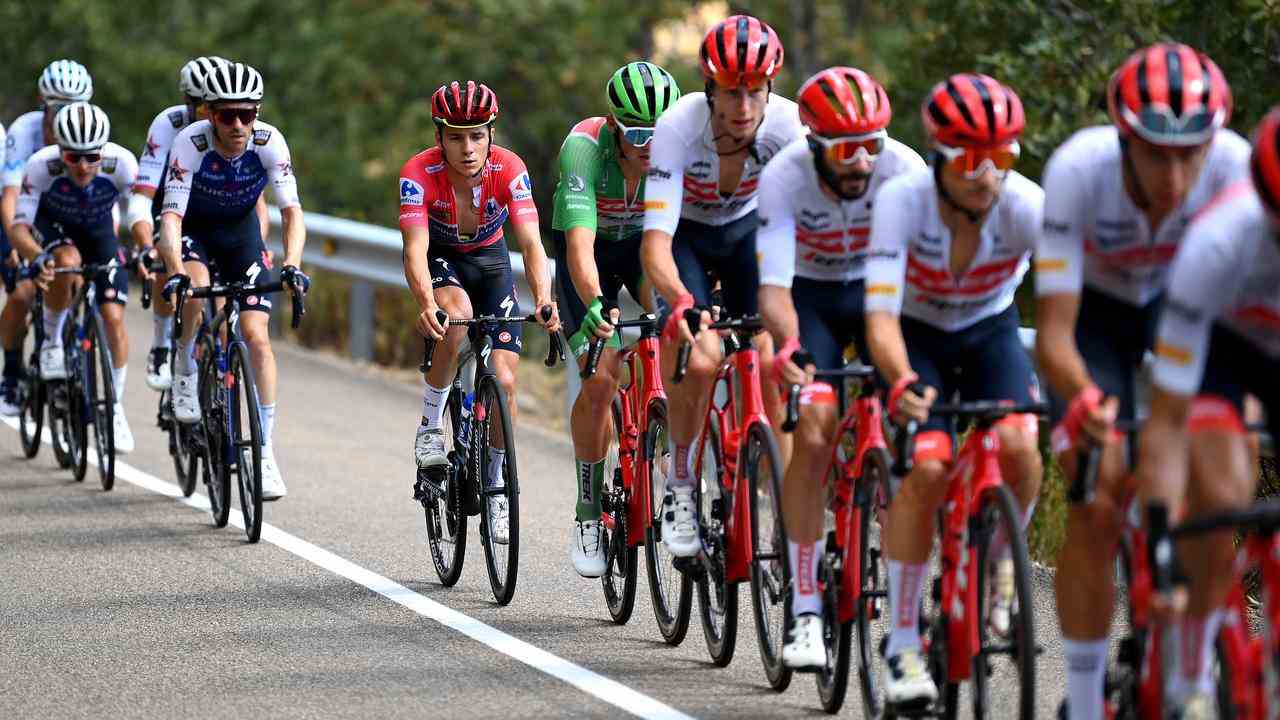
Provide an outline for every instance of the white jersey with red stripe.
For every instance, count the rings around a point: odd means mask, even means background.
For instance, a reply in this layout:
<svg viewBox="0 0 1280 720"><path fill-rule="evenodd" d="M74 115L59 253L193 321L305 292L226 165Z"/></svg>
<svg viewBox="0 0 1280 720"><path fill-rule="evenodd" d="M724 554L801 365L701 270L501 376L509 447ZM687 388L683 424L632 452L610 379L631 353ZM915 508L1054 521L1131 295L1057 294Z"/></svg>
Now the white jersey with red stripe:
<svg viewBox="0 0 1280 720"><path fill-rule="evenodd" d="M1219 192L1236 181L1248 177L1249 143L1229 129L1216 132L1199 175L1180 208L1166 217L1153 235L1145 213L1134 204L1123 184L1123 158L1116 129L1109 125L1081 129L1053 153L1044 172L1045 205L1043 230L1037 247L1036 266L1037 295L1080 294L1083 285L1135 306L1144 306L1164 290L1168 268L1193 216Z"/></svg>
<svg viewBox="0 0 1280 720"><path fill-rule="evenodd" d="M1167 296L1161 314L1155 351L1154 382L1167 391L1186 396L1197 394L1203 378L1213 324L1220 324L1248 341L1264 357L1280 361L1280 227L1270 221L1252 185L1246 181L1229 188L1191 225L1172 265Z"/></svg>
<svg viewBox="0 0 1280 720"><path fill-rule="evenodd" d="M878 156L866 191L862 197L842 202L824 192L815 165L814 156L805 137L792 142L770 161L760 176L758 213L760 218L756 242L761 284L790 287L794 276L823 281L849 282L862 279L869 238L873 201L880 188L893 177L925 168L924 160L913 149L893 139L887 139L884 150Z"/></svg>
<svg viewBox="0 0 1280 720"><path fill-rule="evenodd" d="M150 125L145 146L138 158L139 169L135 187L153 191L162 186L166 165L166 158L175 137L195 119L189 114L186 105L173 105L157 114Z"/></svg>
<svg viewBox="0 0 1280 720"><path fill-rule="evenodd" d="M978 248L967 269L954 276L950 266L952 236L940 217L933 168L925 168L890 180L876 195L866 267L866 312L883 311L902 314L948 332L962 330L1008 309L1026 270L1041 225L1044 194L1040 187L1017 172L1009 171L999 195L980 227Z"/></svg>
<svg viewBox="0 0 1280 720"><path fill-rule="evenodd" d="M793 101L774 94L769 94L763 121L757 130L737 188L726 197L719 192L720 158L715 146L710 121L710 110L704 92L695 92L684 96L658 119L651 145L650 167L646 180L644 230L659 230L673 235L680 220L685 219L715 226L725 225L756 210L759 176L766 163L784 147L804 134L805 130L799 119L797 106Z"/></svg>

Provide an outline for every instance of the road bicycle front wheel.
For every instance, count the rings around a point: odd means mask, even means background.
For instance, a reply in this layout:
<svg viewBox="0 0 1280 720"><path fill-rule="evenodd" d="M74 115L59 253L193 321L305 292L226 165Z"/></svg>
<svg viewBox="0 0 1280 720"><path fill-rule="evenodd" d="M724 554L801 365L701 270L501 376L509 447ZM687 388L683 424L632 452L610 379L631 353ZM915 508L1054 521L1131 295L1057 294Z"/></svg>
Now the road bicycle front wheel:
<svg viewBox="0 0 1280 720"><path fill-rule="evenodd" d="M19 427L21 444L25 458L34 458L39 452L44 424L44 415L46 403L46 391L44 383L40 382L37 376L38 371L37 367L29 366L22 369L19 381Z"/></svg>
<svg viewBox="0 0 1280 720"><path fill-rule="evenodd" d="M238 341L230 344L228 369L231 383L226 387L230 422L228 439L233 453L233 470L238 482L244 527L248 542L255 543L260 539L263 522L263 506L261 468L262 462L262 439L257 391L247 345Z"/></svg>
<svg viewBox="0 0 1280 720"><path fill-rule="evenodd" d="M609 482L603 487L605 511L613 520L612 530L602 525L601 540L606 562L605 573L601 578L603 591L610 616L615 624L622 625L629 621L634 607L638 569L638 548L630 542L630 496L619 460L620 438L625 431L622 425L621 400L615 397L612 407L613 431L606 454L606 476Z"/></svg>
<svg viewBox="0 0 1280 720"><path fill-rule="evenodd" d="M667 409L665 400L652 401L646 411L644 443L644 469L653 515L648 519L645 542L647 572L655 618L664 641L673 646L681 644L687 633L691 613L692 597L692 583L686 575L675 568L674 558L661 541L660 521L664 498L671 470L671 461L668 440Z"/></svg>
<svg viewBox="0 0 1280 720"><path fill-rule="evenodd" d="M792 679L793 671L782 663L782 654L789 614L791 572L781 502L782 472L775 439L763 426L753 425L749 430L743 452L743 471L746 475L750 518L751 548L749 572L753 615L762 664L769 684L777 692L785 691Z"/></svg>
<svg viewBox="0 0 1280 720"><path fill-rule="evenodd" d="M87 416L93 427L94 444L101 485L104 491L113 490L115 475L115 450L114 427L115 393L113 377L113 363L106 340L107 336L101 315L95 311L89 315L87 345L84 349L85 398L88 410Z"/></svg>
<svg viewBox="0 0 1280 720"><path fill-rule="evenodd" d="M228 524L231 502L230 471L227 460L226 408L222 389L222 378L219 371L213 343L206 335L199 340L198 392L202 418L199 424L190 426L191 436L198 444L203 462L205 480L214 527L223 528Z"/></svg>
<svg viewBox="0 0 1280 720"><path fill-rule="evenodd" d="M855 491L855 501L859 509L859 526L856 530L859 538L860 595L855 607L854 621L858 643L858 677L864 718L879 718L883 710L883 680L885 676L885 660L879 649L890 628L884 617L887 604L887 566L883 551L881 519L887 511L889 493L890 457L884 448L873 448L866 454Z"/></svg>
<svg viewBox="0 0 1280 720"><path fill-rule="evenodd" d="M455 381L447 398L442 427L449 463L445 468L417 469L418 494L423 505L431 558L441 584L450 588L460 580L465 557L467 524L467 515L462 505L463 474L470 468L466 458L467 449L458 443L461 426L461 394L466 391Z"/></svg>
<svg viewBox="0 0 1280 720"><path fill-rule="evenodd" d="M975 718L1019 718L1029 720L1035 716L1035 665L1038 652L1034 630L1034 606L1031 593L1031 567L1020 522L1021 512L1009 488L998 484L981 495L977 524L972 531L972 546L976 552L979 651L973 660L972 706ZM991 691L996 687L1002 688L997 694Z"/></svg>
<svg viewBox="0 0 1280 720"><path fill-rule="evenodd" d="M738 583L727 580L729 528L734 502L740 500L722 489L721 478L724 461L720 430L713 420L703 439L701 452L702 463L699 469L698 499L700 532L704 539L706 562L694 557L686 561L694 568L700 619L709 656L718 667L728 666L735 654L738 622Z"/></svg>
<svg viewBox="0 0 1280 720"><path fill-rule="evenodd" d="M515 445L505 393L494 376L483 376L478 386L474 411L476 421L472 444L472 453L482 453L479 464L481 472L477 482L482 487L481 534L491 588L498 605L507 605L514 595L518 573L519 535L519 491ZM502 452L501 467L492 466L498 459L494 451L494 443ZM499 441L495 427L502 435ZM497 478L492 484L488 478Z"/></svg>

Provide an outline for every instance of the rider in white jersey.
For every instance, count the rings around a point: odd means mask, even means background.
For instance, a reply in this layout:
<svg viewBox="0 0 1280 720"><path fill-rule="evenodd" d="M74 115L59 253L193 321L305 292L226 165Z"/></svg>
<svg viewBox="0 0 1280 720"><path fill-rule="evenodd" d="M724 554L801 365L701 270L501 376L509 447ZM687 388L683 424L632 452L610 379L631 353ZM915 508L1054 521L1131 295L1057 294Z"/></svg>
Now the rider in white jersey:
<svg viewBox="0 0 1280 720"><path fill-rule="evenodd" d="M876 195L866 273L866 332L872 360L891 389L886 407L899 422L909 418L921 424L915 447L915 465L891 503L883 539L888 568L891 627L884 651L889 671L885 686L886 703L906 711L929 705L938 692L923 657L918 624L921 592L935 533L935 520L947 490L946 471L952 457L951 439L942 420L928 414L934 398L959 396L963 400L1006 400L1025 405L1036 397L1034 371L1019 339L1014 293L1026 270L1041 221L1043 193L1034 183L1013 171L1024 121L1021 102L1011 89L984 75L955 75L934 87L921 112L932 141L931 168L893 178ZM1010 415L997 424L1001 473L1021 505L1023 529L1030 520L1042 476L1035 416ZM1013 567L1007 543L993 550L990 587L988 624L992 634L1008 636L1013 596Z"/></svg>
<svg viewBox="0 0 1280 720"><path fill-rule="evenodd" d="M1057 606L1067 658L1067 714L1074 720L1102 717L1105 659L1115 591L1109 559L1115 556L1122 519L1118 506L1128 468L1126 443L1112 431L1114 421L1134 419L1136 375L1153 340L1169 266L1192 218L1218 191L1247 174L1248 144L1224 127L1231 108L1230 88L1213 61L1188 46L1162 43L1143 49L1129 58L1113 76L1108 94L1113 126L1082 129L1054 153L1045 169L1046 212L1036 257L1037 307L1037 357L1051 396L1055 426L1052 445L1067 478L1075 478L1078 453L1086 437L1104 448L1092 502L1068 507L1066 533L1056 575ZM1191 605L1196 622L1213 615L1204 595ZM1210 441L1203 433L1197 433L1196 443Z"/></svg>
<svg viewBox="0 0 1280 720"><path fill-rule="evenodd" d="M811 135L792 142L770 161L761 175L757 245L760 278L759 305L764 322L778 347L772 380L802 387L793 454L784 480L782 502L792 571L790 640L782 647L782 662L794 668L822 668L827 662L823 639L822 598L817 586L818 565L824 551L822 479L831 454L837 419L837 400L830 384L814 381L805 366L834 371L843 365L843 348L852 343L865 354L863 270L869 239L872 203L881 187L891 178L926 167L918 153L886 135L892 111L885 90L870 76L855 68L834 67L820 72L802 85L797 96L800 116Z"/></svg>
<svg viewBox="0 0 1280 720"><path fill-rule="evenodd" d="M54 144L52 125L54 116L60 108L74 101L88 101L92 95L92 82L87 71L81 64L68 60L55 60L43 70L37 82L43 104L42 108L19 116L11 125L4 141L3 170L0 180L4 190L0 196L0 235L9 236L26 163L30 156L43 147ZM17 416L17 381L22 367L21 348L25 330L25 321L35 292L31 282L16 282L16 272L13 278L6 275L5 282L7 294L3 310L0 314L0 341L4 354L3 378L0 382L0 415ZM17 257L11 252L6 252L7 258L2 258L16 271Z"/></svg>

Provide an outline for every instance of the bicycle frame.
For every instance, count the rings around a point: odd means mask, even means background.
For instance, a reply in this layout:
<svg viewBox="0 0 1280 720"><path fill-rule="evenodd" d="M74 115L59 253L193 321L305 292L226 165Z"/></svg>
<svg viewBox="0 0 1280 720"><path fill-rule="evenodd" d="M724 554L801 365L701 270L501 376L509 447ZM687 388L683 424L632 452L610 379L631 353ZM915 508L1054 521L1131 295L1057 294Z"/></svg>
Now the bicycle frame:
<svg viewBox="0 0 1280 720"><path fill-rule="evenodd" d="M628 382L624 385L620 384L616 395L620 409L620 425L618 457L628 501L627 536L629 547L643 546L645 542L645 531L654 516L652 486L647 464L642 457L641 439L647 430L647 410L655 400L666 398L658 360L660 332L653 325L644 325L638 342L620 352L620 360L628 370ZM607 510L601 514L601 520L611 533L615 530L615 515Z"/></svg>

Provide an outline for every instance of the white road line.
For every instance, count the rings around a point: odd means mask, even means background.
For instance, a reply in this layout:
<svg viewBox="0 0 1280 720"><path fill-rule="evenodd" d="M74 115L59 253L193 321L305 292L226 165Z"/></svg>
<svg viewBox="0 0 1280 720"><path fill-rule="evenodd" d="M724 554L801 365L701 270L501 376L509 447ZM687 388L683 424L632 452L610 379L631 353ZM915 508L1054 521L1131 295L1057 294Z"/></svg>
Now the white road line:
<svg viewBox="0 0 1280 720"><path fill-rule="evenodd" d="M274 526L264 523L260 540L277 546L328 571L365 587L414 612L437 622L520 662L563 681L594 697L640 718L670 720L692 720L689 716L655 699L613 680L564 659L413 591L404 586ZM116 478L152 492L171 497L197 510L209 511L209 500L203 495L197 494L184 499L179 487L116 459ZM243 530L241 512L232 508L230 523ZM18 430L17 418L1 418L11 428ZM46 445L50 440L47 427L43 436ZM91 452L90 463L96 459Z"/></svg>

